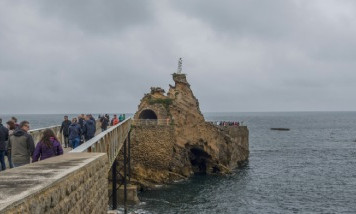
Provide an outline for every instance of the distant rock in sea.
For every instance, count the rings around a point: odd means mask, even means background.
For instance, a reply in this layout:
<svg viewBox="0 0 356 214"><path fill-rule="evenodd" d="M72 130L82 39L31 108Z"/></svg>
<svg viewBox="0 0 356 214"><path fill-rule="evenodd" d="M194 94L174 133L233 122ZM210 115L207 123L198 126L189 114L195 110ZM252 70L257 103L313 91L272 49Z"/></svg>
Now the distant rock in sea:
<svg viewBox="0 0 356 214"><path fill-rule="evenodd" d="M288 128L271 128L271 130L284 131L290 131L290 129Z"/></svg>

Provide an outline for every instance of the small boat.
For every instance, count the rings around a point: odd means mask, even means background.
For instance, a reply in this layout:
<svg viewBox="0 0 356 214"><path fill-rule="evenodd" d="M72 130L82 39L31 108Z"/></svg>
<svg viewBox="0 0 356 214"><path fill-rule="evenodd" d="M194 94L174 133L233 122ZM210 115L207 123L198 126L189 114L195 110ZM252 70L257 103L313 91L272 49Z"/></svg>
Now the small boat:
<svg viewBox="0 0 356 214"><path fill-rule="evenodd" d="M288 128L271 128L271 130L284 131L290 131L290 129Z"/></svg>

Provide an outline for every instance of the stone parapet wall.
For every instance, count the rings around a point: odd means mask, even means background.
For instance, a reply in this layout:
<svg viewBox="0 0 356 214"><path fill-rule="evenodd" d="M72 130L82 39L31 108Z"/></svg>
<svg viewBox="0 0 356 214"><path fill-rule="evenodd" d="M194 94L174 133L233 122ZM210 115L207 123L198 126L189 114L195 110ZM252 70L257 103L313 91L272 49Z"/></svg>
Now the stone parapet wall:
<svg viewBox="0 0 356 214"><path fill-rule="evenodd" d="M175 142L174 131L171 126L137 126L132 129L131 148L131 152L132 162L135 164L139 164L145 167L153 168L159 170L164 170L169 168L169 160L166 159L173 156L173 150Z"/></svg>
<svg viewBox="0 0 356 214"><path fill-rule="evenodd" d="M8 170L0 173L0 213L91 213L95 214L100 213L106 213L108 209L108 162L107 155L103 153L78 153L74 154L67 154L13 169Z"/></svg>
<svg viewBox="0 0 356 214"><path fill-rule="evenodd" d="M228 126L223 128L228 131L228 133L237 144L239 146L248 151L249 151L249 131L247 127L248 126Z"/></svg>
<svg viewBox="0 0 356 214"><path fill-rule="evenodd" d="M193 173L190 164L187 151L176 144L176 139L173 125L169 125L167 126L136 126L131 129L131 158L133 183L141 187L152 187L156 184L168 183L188 177Z"/></svg>

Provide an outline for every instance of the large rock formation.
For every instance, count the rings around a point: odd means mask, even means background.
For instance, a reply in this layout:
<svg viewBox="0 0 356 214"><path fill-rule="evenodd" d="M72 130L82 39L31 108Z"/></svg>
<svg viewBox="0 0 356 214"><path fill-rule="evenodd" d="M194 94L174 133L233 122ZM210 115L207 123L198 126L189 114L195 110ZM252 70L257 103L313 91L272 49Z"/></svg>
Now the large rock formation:
<svg viewBox="0 0 356 214"><path fill-rule="evenodd" d="M200 111L198 101L195 97L186 78L186 74L178 74L176 73L172 75L176 86L171 86L166 96L164 90L160 88L151 88L151 93L145 95L142 99L134 118L135 124L132 129L131 138L132 178L139 184L144 187L150 187L156 184L168 183L178 179L186 178L196 173L204 173L208 174L217 173L227 173L240 163L248 159L249 154L248 135L248 128L243 126L225 127L218 127L206 121Z"/></svg>

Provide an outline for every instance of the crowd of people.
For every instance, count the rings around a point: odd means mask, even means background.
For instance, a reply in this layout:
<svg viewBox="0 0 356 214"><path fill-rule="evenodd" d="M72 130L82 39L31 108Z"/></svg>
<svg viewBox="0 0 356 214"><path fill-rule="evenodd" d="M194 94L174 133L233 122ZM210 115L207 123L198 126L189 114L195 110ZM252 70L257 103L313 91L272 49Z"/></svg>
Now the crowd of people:
<svg viewBox="0 0 356 214"><path fill-rule="evenodd" d="M99 115L98 118L100 120L101 124L102 131L105 131L109 125L109 120L110 122L110 127L111 126L114 126L123 121L126 119L126 115L124 114L120 114L118 118L116 113L115 115L114 113L112 120L110 121L110 115L106 114L103 116Z"/></svg>
<svg viewBox="0 0 356 214"><path fill-rule="evenodd" d="M20 122L18 125L16 117L12 117L11 120L6 122L7 126L6 128L2 123L2 119L0 117L0 156L1 170L6 170L5 157L6 155L10 168L21 166L30 163L32 157L34 163L35 160L33 155L35 151L40 154L36 156L40 157L43 152L48 152L47 150L42 152L41 148L37 148L41 145L37 145L35 149L35 145L32 136L28 132L30 129L30 124L27 120ZM53 140L55 140L55 136L52 130L46 129L41 140L41 142L48 144L47 140L48 130L52 132ZM40 158L45 159L49 154L49 153ZM52 150L50 152L54 153L56 151Z"/></svg>
<svg viewBox="0 0 356 214"><path fill-rule="evenodd" d="M63 133L64 141L64 147L66 148L70 147L74 149L84 142L89 140L95 136L96 128L96 122L94 118L91 114L87 114L87 115L82 114L77 117L75 117L70 120L69 121L68 116L64 116L64 121L63 121L60 129L60 133Z"/></svg>
<svg viewBox="0 0 356 214"><path fill-rule="evenodd" d="M33 138L28 132L30 129L30 123L25 120L17 124L17 118L13 117L8 121L6 123L6 127L2 124L2 119L0 117L0 157L1 171L6 170L5 158L7 157L7 161L10 168L18 167L29 163L34 162L63 154L63 148L61 143L52 129L45 129L42 134L40 141L35 145ZM70 148L74 149L84 142L89 140L94 137L97 129L96 126L96 121L91 114L83 115L85 114L80 114L80 115L69 120L68 116L64 116L64 121L62 122L59 134L63 134L64 148ZM99 115L100 127L103 132L110 126L116 125L125 120L125 114L122 114L117 117L116 113L110 122L110 116L106 113L103 117Z"/></svg>
<svg viewBox="0 0 356 214"><path fill-rule="evenodd" d="M213 124L219 126L243 126L243 120L242 122L234 121L218 121L214 122L210 122Z"/></svg>

